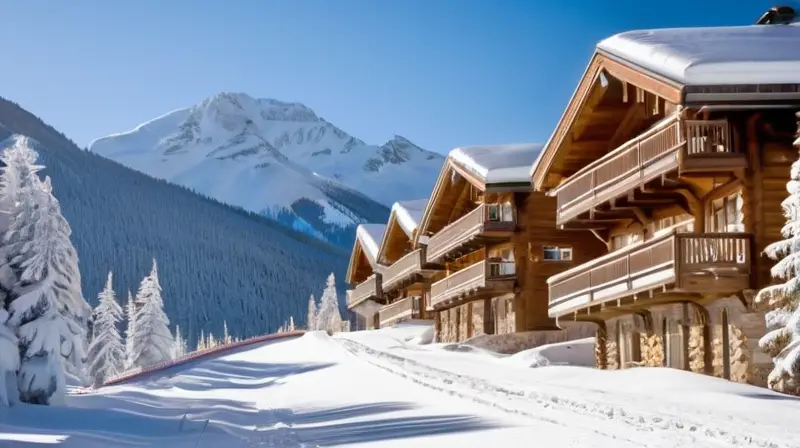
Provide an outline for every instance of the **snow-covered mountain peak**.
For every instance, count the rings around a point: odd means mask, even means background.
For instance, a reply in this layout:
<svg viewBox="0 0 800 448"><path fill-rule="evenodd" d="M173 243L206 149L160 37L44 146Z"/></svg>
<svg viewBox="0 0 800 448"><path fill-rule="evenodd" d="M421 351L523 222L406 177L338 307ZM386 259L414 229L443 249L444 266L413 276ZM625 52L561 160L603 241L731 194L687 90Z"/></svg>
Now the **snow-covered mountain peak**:
<svg viewBox="0 0 800 448"><path fill-rule="evenodd" d="M381 146L369 145L322 118L305 105L270 99L257 99L243 93L222 92L212 96L193 106L166 114L126 132L98 139L89 146L92 151L150 175L180 184L217 199L252 211L273 215L286 212L297 215L301 206L318 224L305 223L317 228L330 224L342 227L384 220L392 203L428 195L443 162L443 155L425 150L399 134ZM308 201L322 208L312 212Z"/></svg>

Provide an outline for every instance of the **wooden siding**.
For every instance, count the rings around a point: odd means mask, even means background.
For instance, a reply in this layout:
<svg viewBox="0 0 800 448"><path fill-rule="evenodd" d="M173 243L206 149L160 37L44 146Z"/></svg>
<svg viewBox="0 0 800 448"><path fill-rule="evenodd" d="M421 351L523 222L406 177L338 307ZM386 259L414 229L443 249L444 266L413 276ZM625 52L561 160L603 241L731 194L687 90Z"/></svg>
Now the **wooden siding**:
<svg viewBox="0 0 800 448"><path fill-rule="evenodd" d="M560 230L556 227L556 199L539 192L528 194L516 194L515 203L518 216L518 229L513 238L517 278L517 292L513 306L515 313L515 331L531 331L541 329L552 329L556 323L548 316L548 291L547 278L604 254L607 250L605 245L589 232ZM561 261L543 260L544 246L570 247L572 251L572 261Z"/></svg>

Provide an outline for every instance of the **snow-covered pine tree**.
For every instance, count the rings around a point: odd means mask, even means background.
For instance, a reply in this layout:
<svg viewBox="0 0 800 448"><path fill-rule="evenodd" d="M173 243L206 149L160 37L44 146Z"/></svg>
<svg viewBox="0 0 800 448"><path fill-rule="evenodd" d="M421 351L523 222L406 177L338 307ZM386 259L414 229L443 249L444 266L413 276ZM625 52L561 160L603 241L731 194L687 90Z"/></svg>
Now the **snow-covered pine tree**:
<svg viewBox="0 0 800 448"><path fill-rule="evenodd" d="M316 325L318 308L314 294L311 294L308 303L307 322L306 326L308 331L312 331L317 330Z"/></svg>
<svg viewBox="0 0 800 448"><path fill-rule="evenodd" d="M0 305L0 406L7 406L15 403L19 401L19 393L17 381L17 371L19 370L20 362L18 340L13 330L7 324L8 316L8 312Z"/></svg>
<svg viewBox="0 0 800 448"><path fill-rule="evenodd" d="M291 332L295 331L295 326L293 316L290 316L287 328L287 331Z"/></svg>
<svg viewBox="0 0 800 448"><path fill-rule="evenodd" d="M206 349L206 340L203 329L201 331L200 336L199 336L196 349L198 351Z"/></svg>
<svg viewBox="0 0 800 448"><path fill-rule="evenodd" d="M332 332L337 332L341 330L341 326L342 318L339 310L338 297L336 290L335 277L332 272L327 278L326 285L320 300L319 313L317 317L317 329Z"/></svg>
<svg viewBox="0 0 800 448"><path fill-rule="evenodd" d="M134 367L134 355L133 345L136 322L136 306L131 292L129 288L127 302L125 309L127 323L127 327L125 331L125 348L124 369L130 369Z"/></svg>
<svg viewBox="0 0 800 448"><path fill-rule="evenodd" d="M137 367L145 367L169 360L171 356L175 342L173 337L168 327L169 320L163 310L163 304L158 276L156 260L154 258L151 273L142 280L134 302L138 310L135 314L135 328L133 334L133 364Z"/></svg>
<svg viewBox="0 0 800 448"><path fill-rule="evenodd" d="M223 337L222 344L226 345L231 343L232 339L229 333L226 321L223 321Z"/></svg>
<svg viewBox="0 0 800 448"><path fill-rule="evenodd" d="M12 299L8 307L10 312L9 323L16 331L19 341L21 358L18 379L21 400L28 403L41 404L62 403L65 391L65 367L78 375L85 375L86 346L86 325L91 309L81 294L77 255L70 239L71 228L61 214L59 203L53 196L49 176L43 183L34 173L18 192L17 206L4 240L11 243L11 266L19 275L19 280L12 290Z"/></svg>
<svg viewBox="0 0 800 448"><path fill-rule="evenodd" d="M175 343L173 351L173 359L178 358L185 355L188 351L186 339L183 338L180 331L180 327L176 325L175 336Z"/></svg>
<svg viewBox="0 0 800 448"><path fill-rule="evenodd" d="M771 270L772 277L783 280L783 283L763 288L756 296L756 302L768 302L772 310L766 314L766 322L769 332L758 342L762 349L773 356L774 367L768 378L768 384L770 388L787 392L796 393L800 392L800 308L798 304L800 296L800 159L791 164L790 179L787 185L788 197L781 203L786 222L781 232L784 239L768 245L764 251L767 256L778 261ZM800 137L793 143L800 151ZM798 122L800 125L800 113L798 113Z"/></svg>
<svg viewBox="0 0 800 448"><path fill-rule="evenodd" d="M207 348L214 348L218 346L218 343L216 339L213 334L214 333L209 333L207 337L207 339L206 344Z"/></svg>
<svg viewBox="0 0 800 448"><path fill-rule="evenodd" d="M125 347L117 326L123 315L123 309L117 302L112 285L113 274L109 271L105 287L98 295L99 302L94 311L94 324L92 330L92 338L89 348L89 374L95 385L101 385L108 379L122 372L124 368L125 356Z"/></svg>

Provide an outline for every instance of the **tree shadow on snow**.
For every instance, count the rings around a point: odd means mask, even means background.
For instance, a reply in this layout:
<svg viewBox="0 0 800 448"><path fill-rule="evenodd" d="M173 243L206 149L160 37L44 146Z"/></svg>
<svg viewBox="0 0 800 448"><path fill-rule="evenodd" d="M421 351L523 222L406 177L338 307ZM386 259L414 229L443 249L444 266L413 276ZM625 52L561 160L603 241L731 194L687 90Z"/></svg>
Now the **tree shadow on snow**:
<svg viewBox="0 0 800 448"><path fill-rule="evenodd" d="M745 393L737 393L737 395L748 398L753 398L763 400L792 401L800 401L800 397L785 394L776 392L769 393L761 392L747 392Z"/></svg>
<svg viewBox="0 0 800 448"><path fill-rule="evenodd" d="M155 390L175 388L192 391L200 391L212 389L260 389L279 384L278 380L288 376L294 376L327 368L336 364L330 363L256 363L244 361L208 361L199 366L177 367L149 374L136 380L137 383L146 383L149 389ZM175 378L180 372L180 377Z"/></svg>
<svg viewBox="0 0 800 448"><path fill-rule="evenodd" d="M412 403L400 402L384 402L318 409L296 413L290 409L269 409L257 410L253 404L221 399L201 399L156 397L144 393L127 391L113 396L85 396L76 401L86 407L47 407L28 405L16 406L4 416L2 425L9 425L16 434L48 434L67 437L64 443L69 446L183 446L190 442L190 447L201 438L200 447L224 446L237 447L243 442L265 441L269 446L300 447L305 444L328 445L385 440L499 428L499 424L470 415L444 415L377 418L381 414L412 411L418 407ZM14 447L40 446L34 442L14 441ZM349 419L361 419L356 422L341 422ZM208 419L210 424L203 430L204 422Z"/></svg>

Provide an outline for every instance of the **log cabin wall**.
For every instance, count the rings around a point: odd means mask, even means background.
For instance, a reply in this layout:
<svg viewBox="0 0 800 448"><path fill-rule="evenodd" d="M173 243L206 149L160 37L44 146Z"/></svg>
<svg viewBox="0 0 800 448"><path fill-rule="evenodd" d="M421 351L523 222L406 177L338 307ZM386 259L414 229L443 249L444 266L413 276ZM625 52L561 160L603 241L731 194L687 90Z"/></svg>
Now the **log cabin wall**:
<svg viewBox="0 0 800 448"><path fill-rule="evenodd" d="M502 307L502 314L513 312L515 319L512 332L550 330L557 328L555 321L548 316L548 291L547 278L565 270L589 261L607 252L607 246L588 231L559 230L556 225L556 199L538 191L530 194L516 194L514 201L518 219L518 227L513 239L517 278L517 292L510 311L507 303L495 304ZM570 249L572 259L568 261L549 259L558 254L563 256L563 249ZM511 326L499 324L498 327L510 330Z"/></svg>

